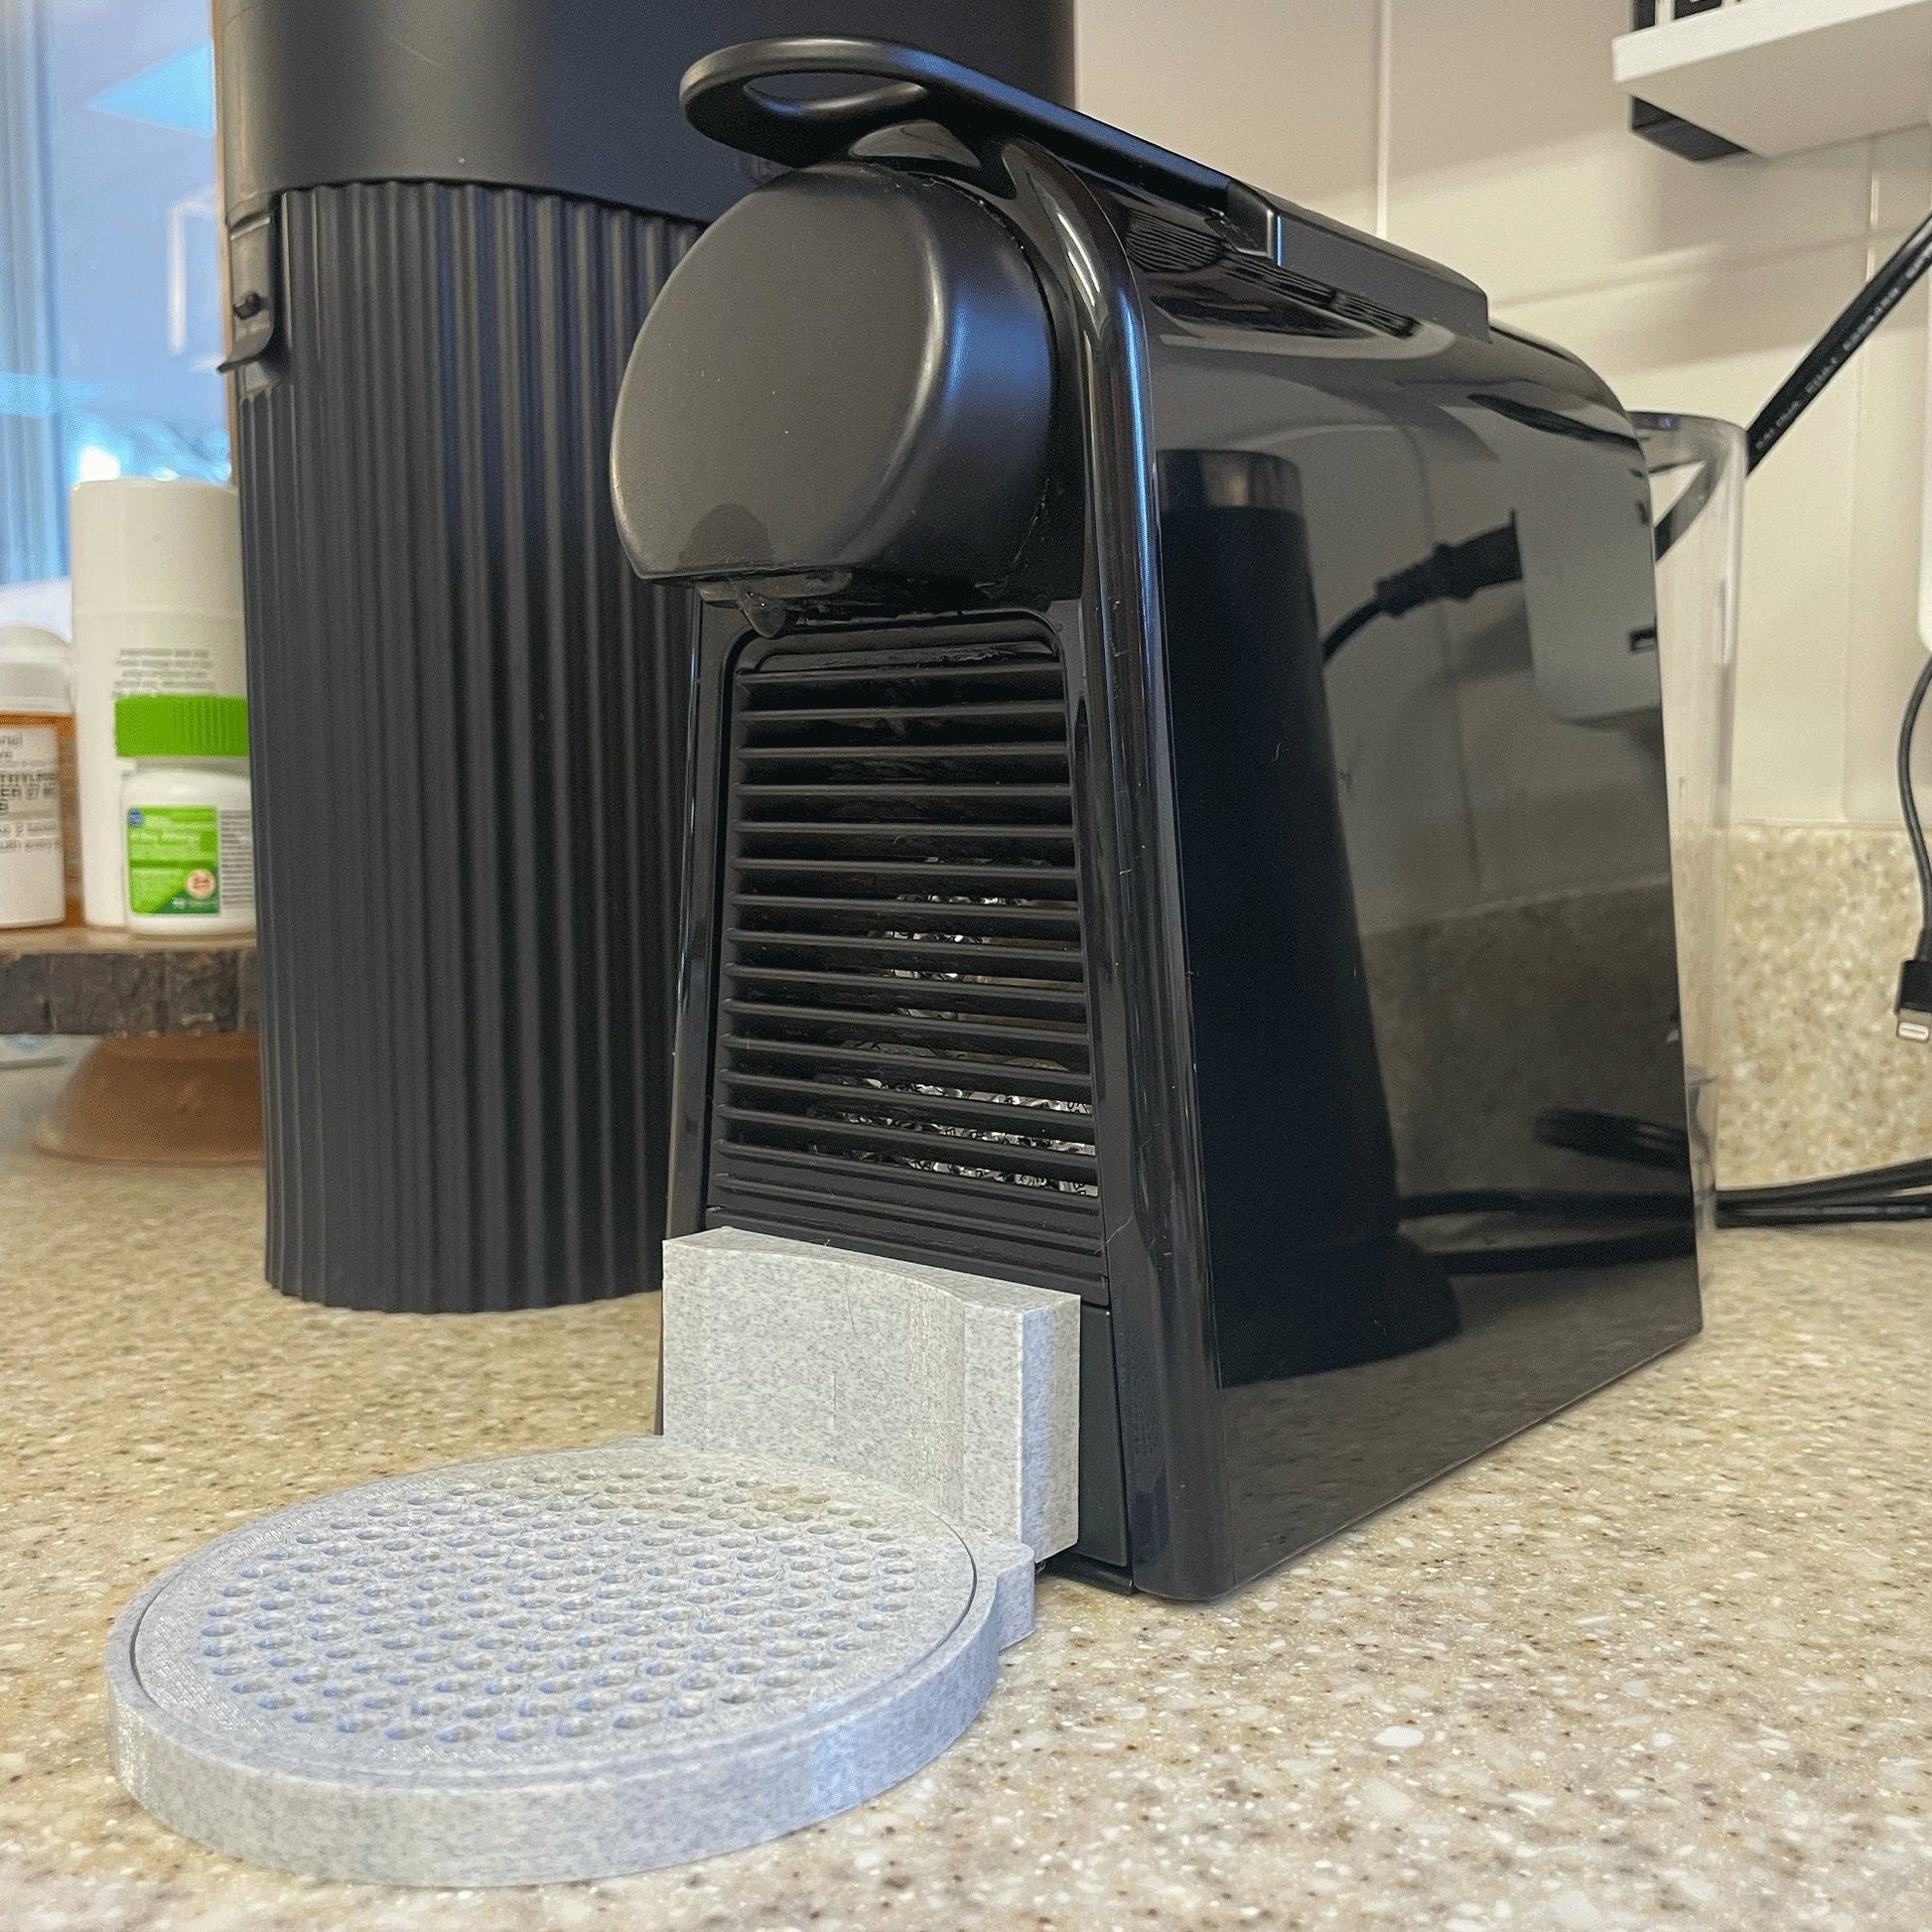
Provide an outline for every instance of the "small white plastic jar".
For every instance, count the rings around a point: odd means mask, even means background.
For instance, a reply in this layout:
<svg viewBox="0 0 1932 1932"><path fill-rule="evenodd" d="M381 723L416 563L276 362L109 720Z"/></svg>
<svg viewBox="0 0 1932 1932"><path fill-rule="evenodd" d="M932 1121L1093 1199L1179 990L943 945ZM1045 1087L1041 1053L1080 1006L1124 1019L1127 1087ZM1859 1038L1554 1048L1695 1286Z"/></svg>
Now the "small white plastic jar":
<svg viewBox="0 0 1932 1932"><path fill-rule="evenodd" d="M128 929L136 933L177 936L210 936L253 932L255 924L251 800L247 763L247 707L243 698L199 694L127 696L115 705L116 750L135 764L121 784L121 827Z"/></svg>

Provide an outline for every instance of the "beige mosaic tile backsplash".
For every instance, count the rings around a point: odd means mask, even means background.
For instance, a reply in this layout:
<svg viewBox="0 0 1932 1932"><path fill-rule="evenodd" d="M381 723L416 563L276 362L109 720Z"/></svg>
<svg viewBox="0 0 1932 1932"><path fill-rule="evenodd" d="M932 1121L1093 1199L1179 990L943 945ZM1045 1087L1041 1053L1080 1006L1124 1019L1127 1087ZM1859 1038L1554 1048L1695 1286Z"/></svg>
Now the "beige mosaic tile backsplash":
<svg viewBox="0 0 1932 1932"><path fill-rule="evenodd" d="M1728 916L1728 1039L1720 1104L1719 1165L1723 1185L1750 1185L1932 1156L1932 1049L1896 1039L1890 1006L1898 965L1916 937L1917 899L1910 854L1902 831L1861 827L1751 825L1732 832Z"/></svg>

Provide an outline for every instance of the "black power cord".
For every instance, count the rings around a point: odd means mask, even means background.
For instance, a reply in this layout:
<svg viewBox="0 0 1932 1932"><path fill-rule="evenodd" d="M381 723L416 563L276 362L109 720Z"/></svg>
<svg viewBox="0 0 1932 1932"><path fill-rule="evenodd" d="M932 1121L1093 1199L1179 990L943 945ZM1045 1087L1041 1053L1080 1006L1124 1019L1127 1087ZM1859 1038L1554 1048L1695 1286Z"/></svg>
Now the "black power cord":
<svg viewBox="0 0 1932 1932"><path fill-rule="evenodd" d="M1482 590L1521 581L1522 563L1514 515L1507 523L1456 544L1441 544L1425 559L1377 582L1373 596L1337 623L1322 640L1323 660L1331 659L1356 633L1380 617L1396 618L1424 605L1448 601L1465 602Z"/></svg>
<svg viewBox="0 0 1932 1932"><path fill-rule="evenodd" d="M1602 1267L1671 1258L1695 1251L1694 1205L1688 1186L1679 1191L1609 1192L1552 1188L1463 1188L1407 1196L1400 1203L1403 1224L1452 1217L1500 1215L1574 1225L1607 1224L1603 1231L1586 1235L1565 1232L1561 1239L1432 1247L1428 1251L1452 1276L1493 1275ZM1645 1223L1624 1229L1619 1223Z"/></svg>
<svg viewBox="0 0 1932 1932"><path fill-rule="evenodd" d="M1689 1176L1692 1168L1687 1130L1628 1116L1585 1109L1559 1108L1541 1112L1534 1123L1535 1138L1544 1145Z"/></svg>
<svg viewBox="0 0 1932 1932"><path fill-rule="evenodd" d="M1843 311L1752 421L1746 433L1746 471L1753 470L1884 319L1932 267L1932 214L1928 214ZM1718 480L1707 467L1699 471L1655 529L1654 555L1660 560L1686 531L1709 500Z"/></svg>
<svg viewBox="0 0 1932 1932"><path fill-rule="evenodd" d="M1755 417L1747 432L1747 468L1754 468L1932 265L1932 212L1928 214L1848 305Z"/></svg>
<svg viewBox="0 0 1932 1932"><path fill-rule="evenodd" d="M1722 1227L1778 1227L1932 1220L1932 1159L1915 1161L1793 1182L1718 1190L1716 1220ZM1561 1108L1538 1116L1535 1138L1546 1144L1642 1167L1675 1169L1690 1183L1689 1137L1673 1127L1617 1114ZM1674 1198L1687 1210L1690 1197L1629 1194L1581 1197L1604 1201L1604 1218L1643 1214L1638 1202L1657 1202L1660 1209ZM1576 1196L1551 1192L1546 1199L1566 1203Z"/></svg>
<svg viewBox="0 0 1932 1932"><path fill-rule="evenodd" d="M1912 757L1918 721L1932 678L1932 654L1928 654L1905 707L1897 744L1896 776L1901 811L1913 855L1919 890L1920 927L1912 955L1902 962L1894 1003L1897 1036L1922 1044L1932 1039L1932 869L1912 776Z"/></svg>
<svg viewBox="0 0 1932 1932"><path fill-rule="evenodd" d="M1451 1276L1491 1275L1603 1267L1676 1257L1695 1251L1695 1207L1691 1191L1687 1134L1657 1123L1589 1110L1558 1109L1539 1115L1534 1128L1538 1141L1681 1175L1681 1184L1672 1190L1604 1191L1549 1187L1469 1187L1404 1196L1400 1207L1404 1224L1453 1217L1501 1215L1570 1225L1609 1224L1602 1231L1580 1235L1566 1232L1561 1240L1431 1247L1430 1252Z"/></svg>
<svg viewBox="0 0 1932 1932"><path fill-rule="evenodd" d="M1456 1277L1507 1275L1621 1266L1682 1257L1695 1253L1695 1227L1688 1214L1676 1223L1592 1237L1568 1237L1556 1242L1455 1248L1429 1251L1448 1276Z"/></svg>
<svg viewBox="0 0 1932 1932"><path fill-rule="evenodd" d="M1402 1218L1407 1221L1470 1214L1512 1213L1613 1220L1681 1219L1692 1208L1689 1191L1608 1192L1554 1188L1484 1187L1446 1190L1402 1197Z"/></svg>
<svg viewBox="0 0 1932 1932"><path fill-rule="evenodd" d="M1932 1219L1932 1199L1910 1197L1893 1199L1827 1201L1781 1205L1749 1206L1725 1198L1729 1190L1722 1190L1718 1199L1717 1222L1722 1227L1744 1227L1819 1226Z"/></svg>
<svg viewBox="0 0 1932 1932"><path fill-rule="evenodd" d="M1755 1210L1832 1200L1896 1197L1932 1187L1932 1161L1923 1160L1800 1181L1723 1190L1720 1201L1736 1209Z"/></svg>

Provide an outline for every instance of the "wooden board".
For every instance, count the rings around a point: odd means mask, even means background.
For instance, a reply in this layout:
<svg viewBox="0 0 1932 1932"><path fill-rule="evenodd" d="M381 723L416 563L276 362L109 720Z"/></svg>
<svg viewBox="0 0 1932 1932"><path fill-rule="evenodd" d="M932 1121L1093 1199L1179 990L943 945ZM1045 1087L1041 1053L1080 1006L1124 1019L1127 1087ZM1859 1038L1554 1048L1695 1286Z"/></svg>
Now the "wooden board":
<svg viewBox="0 0 1932 1932"><path fill-rule="evenodd" d="M107 1035L255 1032L260 1023L254 938L151 939L111 930L72 926L0 931L0 1034Z"/></svg>

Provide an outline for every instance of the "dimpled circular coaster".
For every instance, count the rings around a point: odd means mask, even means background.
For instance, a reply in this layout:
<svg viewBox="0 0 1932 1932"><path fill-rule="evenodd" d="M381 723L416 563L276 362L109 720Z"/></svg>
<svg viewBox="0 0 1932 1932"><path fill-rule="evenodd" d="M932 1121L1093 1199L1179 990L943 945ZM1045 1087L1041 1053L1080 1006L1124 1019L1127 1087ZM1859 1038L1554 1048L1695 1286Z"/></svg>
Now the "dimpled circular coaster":
<svg viewBox="0 0 1932 1932"><path fill-rule="evenodd" d="M1013 1552L977 1550L940 1517L894 1489L830 1470L685 1449L643 1437L594 1449L513 1457L387 1479L298 1506L226 1535L166 1573L121 1614L107 1646L110 1738L116 1770L133 1796L164 1822L222 1852L315 1875L455 1886L578 1879L660 1866L757 1843L847 1808L913 1772L959 1735L989 1694L1014 1613L1001 1588Z"/></svg>

